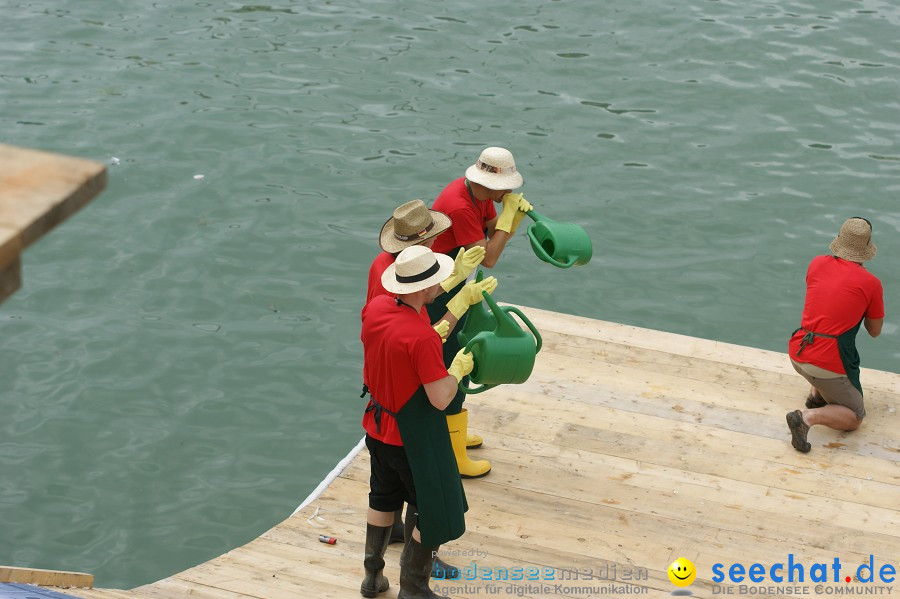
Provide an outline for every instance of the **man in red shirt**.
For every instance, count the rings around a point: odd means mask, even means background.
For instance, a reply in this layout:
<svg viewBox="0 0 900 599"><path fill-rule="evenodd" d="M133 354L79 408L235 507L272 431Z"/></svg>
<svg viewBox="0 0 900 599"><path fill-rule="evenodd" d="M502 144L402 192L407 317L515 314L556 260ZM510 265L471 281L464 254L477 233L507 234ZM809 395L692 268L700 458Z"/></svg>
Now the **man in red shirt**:
<svg viewBox="0 0 900 599"><path fill-rule="evenodd" d="M395 262L397 255L406 248L416 245L430 248L437 236L452 226L450 219L439 211L429 210L422 200L417 199L405 203L395 209L391 217L384 224L379 235L379 245L383 251L375 258L369 269L366 304L379 295L395 296L382 287L381 278L386 269ZM452 289L469 275L484 257L484 248L477 246L475 248L458 253L452 274L441 283L444 290ZM396 511L390 543L406 542L416 522L415 506L407 505L405 525L401 508ZM458 578L460 570L435 557L435 573L446 579ZM444 337L448 333L451 326L456 324L456 317L449 311L441 318L441 324L434 328ZM419 312L427 323L429 316L424 306Z"/></svg>
<svg viewBox="0 0 900 599"><path fill-rule="evenodd" d="M389 294L381 284L381 277L387 267L394 263L397 255L403 250L414 245L419 245L430 248L438 236L451 227L451 219L437 210L429 210L423 201L417 199L406 203L395 209L391 218L386 221L379 235L379 243L382 251L373 261L369 269L366 304L376 296ZM483 260L484 250L481 246L455 254L454 271L441 284L445 291L449 291L465 280L468 276ZM424 318L428 319L427 312L423 307L422 313Z"/></svg>
<svg viewBox="0 0 900 599"><path fill-rule="evenodd" d="M806 276L807 290L800 328L794 331L789 342L789 355L794 369L812 384L805 409L789 412L786 417L794 448L802 452L810 452L811 446L807 439L809 427L820 424L836 430L849 431L857 429L866 415L859 375L860 358L855 345L856 334L863 323L870 336L877 337L881 332L884 315L882 282L864 268L862 263L875 257L877 249L871 240L872 226L868 220L857 216L846 220L830 247L833 255L818 256L811 261Z"/></svg>
<svg viewBox="0 0 900 599"><path fill-rule="evenodd" d="M523 178L516 168L512 154L504 148L490 147L483 151L476 162L465 170L465 177L458 178L447 185L434 202L432 208L448 215L452 222L451 227L437 238L432 247L434 251L453 256L463 248L485 247L485 255L481 265L491 268L496 264L507 242L515 232L526 213L532 208L522 195L510 193L523 185ZM470 460L466 450L482 446L482 437L467 434L468 411L462 408L465 395L459 391L447 411L448 426L461 477L474 478L487 475L492 467L488 460ZM456 334L466 322L464 316L451 330L444 348L445 363L449 364L459 348ZM436 320L444 310L443 300L439 299L427 308L431 319ZM502 204L500 216L495 208L494 203Z"/></svg>
<svg viewBox="0 0 900 599"><path fill-rule="evenodd" d="M453 398L459 382L473 367L472 357L460 350L447 369L443 364L440 335L418 314L422 307L444 292L440 285L453 271L453 260L422 246L413 246L401 252L394 263L384 271L381 281L386 291L397 296L378 295L363 308L361 338L364 349L364 379L372 396L363 418L371 466L369 503L364 564L365 574L360 591L364 597L374 597L388 589L389 583L383 574L385 550L389 542L395 512L404 501L418 508L418 523L401 555L400 597L436 597L428 587L435 556L441 543L461 537L465 529L464 513L467 506L443 411ZM481 300L480 289L462 295L470 304Z"/></svg>
<svg viewBox="0 0 900 599"><path fill-rule="evenodd" d="M522 186L523 178L516 168L512 154L504 148L489 147L482 152L475 164L467 168L465 176L454 180L445 187L432 205L432 209L441 211L451 219L453 225L437 238L433 246L434 251L454 256L457 248L479 245L486 249L483 266L491 268L497 263L506 244L531 206L521 194L511 194L512 190ZM502 204L501 216L497 214L494 203Z"/></svg>

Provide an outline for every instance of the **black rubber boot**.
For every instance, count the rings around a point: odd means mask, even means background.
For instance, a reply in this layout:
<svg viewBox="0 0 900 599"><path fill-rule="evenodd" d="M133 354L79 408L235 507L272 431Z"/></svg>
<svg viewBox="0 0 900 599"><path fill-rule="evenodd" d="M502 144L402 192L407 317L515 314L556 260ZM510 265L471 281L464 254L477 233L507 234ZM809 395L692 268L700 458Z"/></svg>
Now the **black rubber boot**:
<svg viewBox="0 0 900 599"><path fill-rule="evenodd" d="M438 551L439 546L424 546L414 539L409 539L401 556L400 590L397 599L450 599L445 596L435 594L429 586L430 578L434 563L432 556Z"/></svg>
<svg viewBox="0 0 900 599"><path fill-rule="evenodd" d="M365 576L360 588L360 592L363 597L373 598L389 589L389 582L383 574L384 563L384 554L389 543L391 534L392 526L380 527L367 523L364 564Z"/></svg>
<svg viewBox="0 0 900 599"><path fill-rule="evenodd" d="M403 512L402 508L394 512L394 520L390 540L390 544L399 543L405 543L405 536L403 516ZM409 506L407 509L407 513L409 513Z"/></svg>
<svg viewBox="0 0 900 599"><path fill-rule="evenodd" d="M460 569L445 562L439 557L435 555L434 564L431 576L436 579L445 580L455 580L461 578L461 573ZM404 536L407 543L412 537L412 531L417 524L417 512L412 506L408 504L404 526Z"/></svg>

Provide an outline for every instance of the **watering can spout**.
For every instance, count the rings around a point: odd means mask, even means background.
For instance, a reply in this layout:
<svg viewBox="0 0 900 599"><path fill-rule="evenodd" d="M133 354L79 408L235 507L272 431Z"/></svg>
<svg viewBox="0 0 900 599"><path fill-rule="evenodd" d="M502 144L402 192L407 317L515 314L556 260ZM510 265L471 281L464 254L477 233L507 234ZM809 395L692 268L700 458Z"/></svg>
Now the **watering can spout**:
<svg viewBox="0 0 900 599"><path fill-rule="evenodd" d="M531 218L535 222L539 222L547 220L545 216L533 209L526 213L527 216Z"/></svg>
<svg viewBox="0 0 900 599"><path fill-rule="evenodd" d="M465 347L472 338L482 331L491 331L495 329L496 325L496 320L492 312L486 309L483 302L479 302L468 309L465 322L462 328L457 334L457 339L460 347ZM479 282L483 280L484 276L484 270L480 269L476 272L475 281Z"/></svg>

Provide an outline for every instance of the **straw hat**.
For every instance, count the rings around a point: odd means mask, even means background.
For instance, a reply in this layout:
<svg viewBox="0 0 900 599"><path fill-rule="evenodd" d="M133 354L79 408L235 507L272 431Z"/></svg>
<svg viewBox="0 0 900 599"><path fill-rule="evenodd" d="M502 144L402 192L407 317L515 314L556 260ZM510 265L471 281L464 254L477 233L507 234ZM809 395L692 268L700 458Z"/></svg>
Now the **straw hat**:
<svg viewBox="0 0 900 599"><path fill-rule="evenodd" d="M838 236L831 242L830 249L835 256L854 262L862 262L873 259L876 254L878 248L871 242L872 228L871 223L866 219L859 217L852 217L844 222L840 229Z"/></svg>
<svg viewBox="0 0 900 599"><path fill-rule="evenodd" d="M397 253L408 247L418 244L437 235L451 227L451 218L440 212L428 209L422 200L416 199L400 206L394 210L392 218L388 219L383 226L380 235L380 246L385 252Z"/></svg>
<svg viewBox="0 0 900 599"><path fill-rule="evenodd" d="M400 252L394 263L387 268L382 275L381 282L385 290L391 293L402 294L408 294L423 290L439 283L445 279L452 273L454 266L454 260L446 255L432 252L432 250L423 246L412 246Z"/></svg>
<svg viewBox="0 0 900 599"><path fill-rule="evenodd" d="M497 190L515 189L523 185L523 178L516 168L514 158L508 150L498 147L487 147L481 154L477 161L465 171L465 177L470 181L481 185L489 189Z"/></svg>

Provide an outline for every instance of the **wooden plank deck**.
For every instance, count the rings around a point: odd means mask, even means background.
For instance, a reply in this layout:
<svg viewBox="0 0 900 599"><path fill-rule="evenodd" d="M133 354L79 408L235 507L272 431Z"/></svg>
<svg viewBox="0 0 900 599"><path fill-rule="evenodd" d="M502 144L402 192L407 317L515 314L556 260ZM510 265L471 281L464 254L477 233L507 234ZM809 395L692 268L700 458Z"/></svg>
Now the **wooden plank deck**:
<svg viewBox="0 0 900 599"><path fill-rule="evenodd" d="M82 207L103 190L106 184L106 166L97 162L0 144L0 303L21 286L21 252L53 227Z"/></svg>
<svg viewBox="0 0 900 599"><path fill-rule="evenodd" d="M70 572L0 566L0 583L16 583L55 587L68 587L72 586L92 588L94 581L93 575L76 572Z"/></svg>
<svg viewBox="0 0 900 599"><path fill-rule="evenodd" d="M524 385L500 387L467 400L471 429L485 437L484 448L471 452L491 460L494 469L485 479L464 482L470 506L465 536L441 549L460 552L446 561L468 568L553 568L554 581L449 581L439 585L454 599L489 595L530 597L667 596L675 589L665 571L678 556L691 560L698 569L697 579L688 589L697 597L718 597L725 594L712 583L713 564L762 564L787 563L789 553L806 568L840 558L842 578L873 557L877 569L887 563L897 568L900 552L900 374L863 370L868 416L860 430L846 434L815 427L810 434L813 451L802 455L791 448L784 413L801 406L808 388L782 354L527 308L522 308L545 337L532 377ZM315 501L257 539L218 558L155 583L127 591L73 589L66 592L86 599L179 597L218 598L357 598L361 578L369 456L363 450ZM807 577L805 583L750 583L763 591L754 596L787 596L783 586L807 586L802 596L821 596ZM382 597L397 597L399 544L388 549L386 573L393 586ZM900 596L900 583L896 583L880 590L880 596ZM318 542L320 533L339 538L334 547ZM563 570L577 571L581 580L561 580Z"/></svg>

